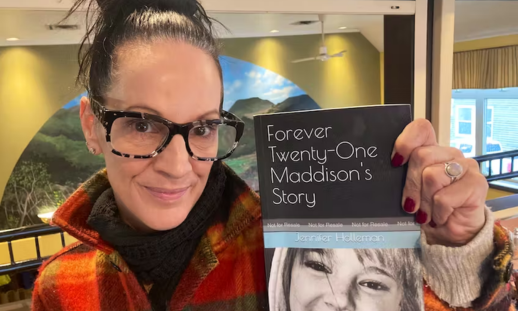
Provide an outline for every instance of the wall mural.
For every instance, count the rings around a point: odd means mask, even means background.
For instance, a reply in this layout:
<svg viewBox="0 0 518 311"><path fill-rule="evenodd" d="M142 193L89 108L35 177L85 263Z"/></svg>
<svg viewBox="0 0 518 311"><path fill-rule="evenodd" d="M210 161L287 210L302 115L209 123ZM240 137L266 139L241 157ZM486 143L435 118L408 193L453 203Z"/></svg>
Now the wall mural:
<svg viewBox="0 0 518 311"><path fill-rule="evenodd" d="M0 230L15 228L42 223L38 215L52 212L57 209L72 192L85 180L104 166L103 156L91 156L86 148L79 118L79 100L86 94L81 94L68 103L48 120L34 137L22 154L9 179L0 206ZM256 191L259 187L258 183L253 120L253 115L261 113L269 113L319 109L318 104L292 82L273 72L248 62L225 56L220 56L223 72L225 100L222 108L240 117L245 123L245 132L235 153L225 161L232 168Z"/></svg>

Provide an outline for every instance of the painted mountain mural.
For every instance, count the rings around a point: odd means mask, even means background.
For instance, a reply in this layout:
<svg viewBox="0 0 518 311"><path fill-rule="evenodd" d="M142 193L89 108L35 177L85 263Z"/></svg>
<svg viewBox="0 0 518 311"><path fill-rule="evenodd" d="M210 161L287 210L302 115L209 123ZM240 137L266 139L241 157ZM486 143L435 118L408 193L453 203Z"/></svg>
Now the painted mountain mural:
<svg viewBox="0 0 518 311"><path fill-rule="evenodd" d="M0 230L21 227L41 223L38 214L54 211L81 183L105 165L103 157L90 155L87 150L79 119L79 99L86 94L81 94L68 102L47 121L25 149L11 175L0 205ZM224 161L255 190L259 190L257 171L253 117L257 114L319 109L319 105L294 83L271 71L253 64L223 55L220 59L223 71L224 99L223 109L231 112L240 117L245 123L244 134L234 154Z"/></svg>

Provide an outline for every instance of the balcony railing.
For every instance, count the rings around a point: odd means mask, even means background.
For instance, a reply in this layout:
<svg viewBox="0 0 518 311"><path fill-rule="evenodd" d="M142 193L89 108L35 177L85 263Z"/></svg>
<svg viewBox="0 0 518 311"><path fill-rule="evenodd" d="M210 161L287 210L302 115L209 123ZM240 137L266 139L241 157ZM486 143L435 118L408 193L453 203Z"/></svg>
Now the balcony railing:
<svg viewBox="0 0 518 311"><path fill-rule="evenodd" d="M472 158L478 161L481 172L485 175L488 182L499 180L515 178L518 177L518 150L511 151L497 153L479 156Z"/></svg>
<svg viewBox="0 0 518 311"><path fill-rule="evenodd" d="M44 224L3 231L0 231L0 246L2 246L2 252L5 247L6 242L10 259L10 263L0 265L0 275L17 272L27 271L37 269L48 256L42 256L40 241L40 237L42 237L54 234L59 233L61 238L61 247L65 247L65 238L64 234L60 228ZM16 251L13 247L13 243L18 243L23 241L23 251L33 252L34 249L30 247L32 246L36 249L36 256L26 255L24 257L30 257L25 260L17 260L17 256Z"/></svg>

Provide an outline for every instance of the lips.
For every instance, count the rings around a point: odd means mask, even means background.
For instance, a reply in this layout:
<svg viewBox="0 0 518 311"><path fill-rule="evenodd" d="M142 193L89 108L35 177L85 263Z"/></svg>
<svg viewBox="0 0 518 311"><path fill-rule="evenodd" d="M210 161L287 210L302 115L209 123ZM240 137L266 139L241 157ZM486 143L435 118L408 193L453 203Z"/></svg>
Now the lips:
<svg viewBox="0 0 518 311"><path fill-rule="evenodd" d="M169 202L178 200L179 199L184 196L186 192L191 188L189 187L171 189L152 187L144 187L147 191L150 194L154 197L160 200Z"/></svg>

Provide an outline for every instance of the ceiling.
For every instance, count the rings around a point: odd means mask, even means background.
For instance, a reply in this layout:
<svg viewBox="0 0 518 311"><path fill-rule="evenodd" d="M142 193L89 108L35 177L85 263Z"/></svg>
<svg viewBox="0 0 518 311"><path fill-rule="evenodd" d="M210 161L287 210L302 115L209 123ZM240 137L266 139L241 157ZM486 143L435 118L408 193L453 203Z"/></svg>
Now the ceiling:
<svg viewBox="0 0 518 311"><path fill-rule="evenodd" d="M78 30L49 30L46 25L58 23L64 16L65 12L61 10L28 10L0 9L0 45L33 45L74 44L79 42L84 32L84 13L79 13L71 17L70 22L81 26ZM515 15L518 10L518 1L456 1L455 30L455 41L464 41L493 36L518 33L518 20ZM212 13L211 15L226 26L230 32L219 29L220 36L224 38L235 37L257 37L314 34L320 33L320 25L317 23L309 25L292 25L293 22L308 20L318 20L318 15L276 14L242 14ZM383 51L383 15L326 15L325 28L325 33L350 32L361 32L379 51ZM18 37L20 41L8 42L5 38ZM271 33L272 30L278 30L278 33ZM346 26L345 30L338 29Z"/></svg>
<svg viewBox="0 0 518 311"><path fill-rule="evenodd" d="M503 35L518 34L518 1L456 1L455 28L455 41L465 41Z"/></svg>

